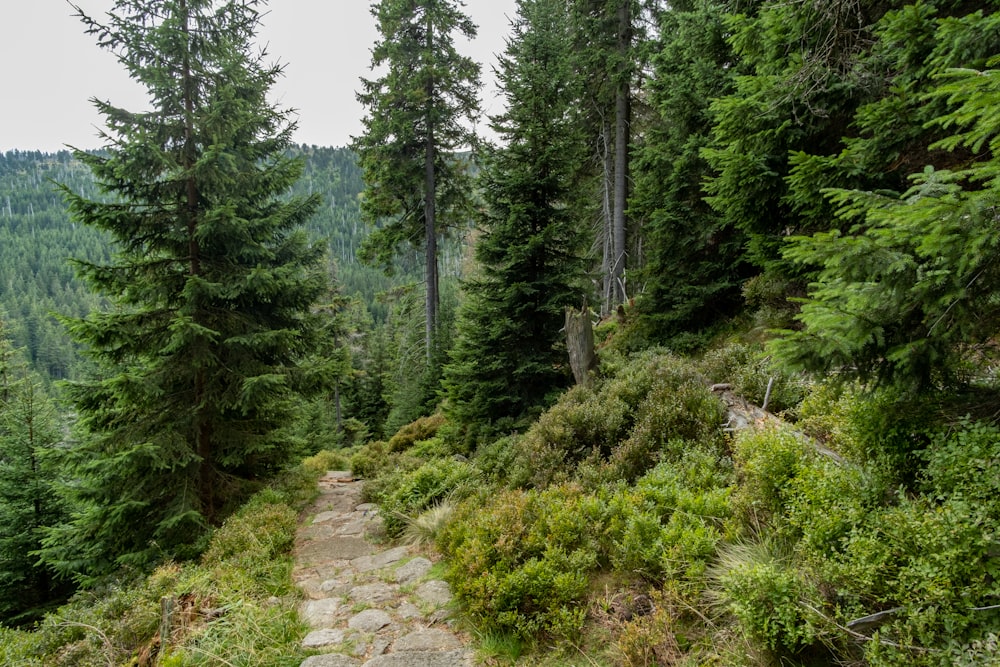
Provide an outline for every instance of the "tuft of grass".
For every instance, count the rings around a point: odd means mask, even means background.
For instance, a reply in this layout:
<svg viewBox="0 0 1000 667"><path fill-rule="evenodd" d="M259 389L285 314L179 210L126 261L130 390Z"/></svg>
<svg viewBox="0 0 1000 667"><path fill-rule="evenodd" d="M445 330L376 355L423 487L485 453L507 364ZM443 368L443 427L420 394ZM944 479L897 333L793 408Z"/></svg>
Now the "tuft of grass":
<svg viewBox="0 0 1000 667"><path fill-rule="evenodd" d="M525 641L513 634L494 632L485 632L477 636L478 643L477 652L482 661L486 664L501 664L514 665L520 657L525 653L526 647Z"/></svg>
<svg viewBox="0 0 1000 667"><path fill-rule="evenodd" d="M434 544L438 537L455 513L455 505L451 502L446 500L439 503L430 509L421 513L417 516L412 518L400 515L405 522L401 540L408 545L420 547Z"/></svg>

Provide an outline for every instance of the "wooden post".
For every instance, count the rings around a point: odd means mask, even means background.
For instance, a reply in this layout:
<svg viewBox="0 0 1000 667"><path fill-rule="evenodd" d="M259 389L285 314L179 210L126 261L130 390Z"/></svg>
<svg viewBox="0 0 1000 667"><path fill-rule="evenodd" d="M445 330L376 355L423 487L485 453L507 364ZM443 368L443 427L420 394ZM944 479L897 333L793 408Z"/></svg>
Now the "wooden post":
<svg viewBox="0 0 1000 667"><path fill-rule="evenodd" d="M580 385L589 385L591 380L589 372L597 367L597 360L594 347L594 337L593 328L588 307L584 306L582 310L578 312L572 306L566 309L565 327L570 363L576 383Z"/></svg>

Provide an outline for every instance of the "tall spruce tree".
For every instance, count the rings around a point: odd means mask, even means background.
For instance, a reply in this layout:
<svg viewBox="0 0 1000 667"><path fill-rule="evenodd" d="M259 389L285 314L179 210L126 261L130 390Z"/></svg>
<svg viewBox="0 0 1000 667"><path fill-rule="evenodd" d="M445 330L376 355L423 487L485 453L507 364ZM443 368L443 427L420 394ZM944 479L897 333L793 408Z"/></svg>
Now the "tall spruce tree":
<svg viewBox="0 0 1000 667"><path fill-rule="evenodd" d="M28 623L40 616L46 606L62 598L70 592L65 583L58 581L50 567L39 564L34 552L40 547L41 529L62 520L66 513L57 493L57 471L48 453L55 449L61 438L53 405L41 389L40 383L10 343L4 324L0 320L0 622L7 625Z"/></svg>
<svg viewBox="0 0 1000 667"><path fill-rule="evenodd" d="M578 188L576 182L583 160L572 60L572 43L562 0L518 0L518 12L505 53L500 59L498 72L508 111L490 120L504 145L488 153L480 179L486 206L482 223L484 231L474 250L482 272L466 284L467 299L460 313L458 338L445 379L449 410L465 423L488 424L507 418L520 418L568 383L567 351L559 343L565 307L579 304L583 293L577 282L583 276L580 244Z"/></svg>
<svg viewBox="0 0 1000 667"><path fill-rule="evenodd" d="M674 3L658 15L659 36L647 98L652 110L636 153L634 194L630 211L645 227L647 263L642 274L645 290L638 302L639 319L646 334L657 340L670 339L672 346L698 343L700 333L734 312L741 305L740 284L747 268L742 256L744 238L728 220L706 204L703 184L710 171L701 151L708 144L711 130L709 103L732 89L734 74L727 66L733 56L725 40L724 4L716 0L695 0Z"/></svg>
<svg viewBox="0 0 1000 667"><path fill-rule="evenodd" d="M74 520L48 530L42 557L62 572L84 578L130 565L142 566L162 557L192 555L199 539L240 494L284 464L290 452L283 433L292 414L298 362L311 345L309 308L326 287L319 247L310 244L299 227L317 209L317 198L284 198L301 171L301 163L286 156L293 125L288 112L269 103L267 93L282 69L253 44L263 3L256 0L117 0L105 23L79 12L87 29L149 93L149 111L134 112L94 100L107 122L104 152L75 154L91 169L105 196L92 200L64 189L73 219L109 231L118 251L109 265L78 262L79 272L113 307L83 319L67 320L71 332L102 366L100 377L68 387L80 418L81 433L63 462L75 482L67 488L74 507Z"/></svg>
<svg viewBox="0 0 1000 667"><path fill-rule="evenodd" d="M476 141L471 127L478 114L479 65L456 50L454 42L456 34L473 39L477 27L461 12L461 0L382 0L371 7L381 38L372 49L372 69L386 68L382 77L362 81L362 90L357 97L367 110L363 135L354 139L353 148L358 153L366 185L361 212L377 227L365 244L364 255L389 267L399 246L408 243L425 251L425 347L428 361L433 357L439 306L439 288L437 250L438 237L452 225L467 221L471 208L470 179L466 162L457 159L456 151L471 149Z"/></svg>

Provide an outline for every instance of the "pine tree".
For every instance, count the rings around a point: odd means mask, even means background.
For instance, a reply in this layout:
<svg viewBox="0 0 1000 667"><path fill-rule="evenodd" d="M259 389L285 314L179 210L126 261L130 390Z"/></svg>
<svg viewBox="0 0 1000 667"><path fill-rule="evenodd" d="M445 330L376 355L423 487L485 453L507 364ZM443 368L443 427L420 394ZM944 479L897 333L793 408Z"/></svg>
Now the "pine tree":
<svg viewBox="0 0 1000 667"><path fill-rule="evenodd" d="M437 250L438 237L452 225L464 224L470 213L470 180L465 162L457 158L456 151L471 149L476 142L471 126L478 113L479 66L469 58L460 55L454 46L454 34L470 38L476 36L476 27L459 9L462 3L456 0L383 0L372 7L381 37L372 50L372 69L386 68L385 75L373 80L362 80L363 90L357 97L367 110L364 134L352 142L364 173L366 188L362 206L364 216L378 227L366 241L366 256L390 267L394 254L406 242L425 251L425 347L428 360L432 359L438 319L439 289Z"/></svg>
<svg viewBox="0 0 1000 667"><path fill-rule="evenodd" d="M79 274L114 307L67 323L73 335L102 366L99 378L69 386L83 429L64 462L75 481L69 488L75 514L72 521L49 530L42 557L65 573L86 577L166 557L194 554L200 537L251 484L279 469L290 453L282 434L292 416L298 363L311 345L310 307L325 288L320 249L310 244L299 227L317 209L317 198L283 198L301 172L301 163L286 156L293 125L287 112L268 102L267 93L282 70L252 44L263 3L256 0L117 0L105 24L79 12L89 34L110 51L149 94L150 111L133 112L94 100L107 123L105 152L76 154L92 171L104 197L92 200L64 188L73 219L109 232L118 250L111 264L78 263Z"/></svg>
<svg viewBox="0 0 1000 667"><path fill-rule="evenodd" d="M491 121L504 146L488 153L480 180L486 205L483 222L484 231L475 252L482 274L466 283L467 299L461 310L458 340L444 378L450 412L466 423L485 424L522 417L568 383L566 347L559 345L565 307L580 304L582 268L576 178L583 160L572 68L570 35L565 18L565 4L559 0L520 0L510 40L499 65L499 76L509 109Z"/></svg>
<svg viewBox="0 0 1000 667"><path fill-rule="evenodd" d="M928 167L911 177L913 186L902 194L836 189L827 193L839 208L838 217L853 224L848 233L833 231L795 238L784 254L792 261L818 268L817 278L802 306L800 330L788 331L772 345L779 358L793 367L838 372L847 377L891 383L909 390L928 390L959 384L971 366L991 367L996 332L1000 322L997 294L1000 289L1000 235L995 211L1000 197L1000 136L997 111L1000 102L1000 58L992 58L986 70L958 69L948 72L925 98L952 106L933 123L952 134L930 147L977 157L958 169ZM983 29L970 32L985 39L995 34L1000 18L976 16L964 24ZM936 154L945 164L954 159L954 153Z"/></svg>
<svg viewBox="0 0 1000 667"><path fill-rule="evenodd" d="M7 624L22 624L40 616L46 605L56 601L70 592L64 582L59 582L50 568L40 565L34 553L40 547L41 529L65 518L65 509L56 493L57 473L49 455L61 439L54 408L42 391L39 382L28 369L8 340L5 327L0 320L0 622Z"/></svg>
<svg viewBox="0 0 1000 667"><path fill-rule="evenodd" d="M660 38L647 91L652 113L636 151L634 195L630 211L644 225L647 262L642 275L645 289L638 301L639 320L646 335L658 340L670 339L672 346L699 342L697 334L734 313L741 303L740 284L746 267L742 257L743 236L733 229L731 223L705 203L703 183L710 171L700 151L708 144L711 125L709 102L732 89L733 72L725 66L733 57L725 41L724 6L715 0L696 0L690 3L674 3L659 15Z"/></svg>

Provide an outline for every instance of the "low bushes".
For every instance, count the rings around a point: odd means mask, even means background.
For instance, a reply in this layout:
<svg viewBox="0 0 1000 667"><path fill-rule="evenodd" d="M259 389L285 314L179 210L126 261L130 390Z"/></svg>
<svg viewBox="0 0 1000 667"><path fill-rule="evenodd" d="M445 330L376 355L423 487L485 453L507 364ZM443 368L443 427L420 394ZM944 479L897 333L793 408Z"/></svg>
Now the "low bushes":
<svg viewBox="0 0 1000 667"><path fill-rule="evenodd" d="M275 486L261 491L217 529L200 562L183 564L166 563L147 577L124 578L78 594L70 603L45 618L32 633L0 629L0 664L46 667L102 667L110 665L157 664L166 667L227 664L297 667L306 656L300 644L304 630L294 610L300 595L291 580L291 548L297 523L297 513L316 493L316 479L331 455L323 453L282 476ZM161 597L174 598L179 620L171 637L162 642L158 635Z"/></svg>

